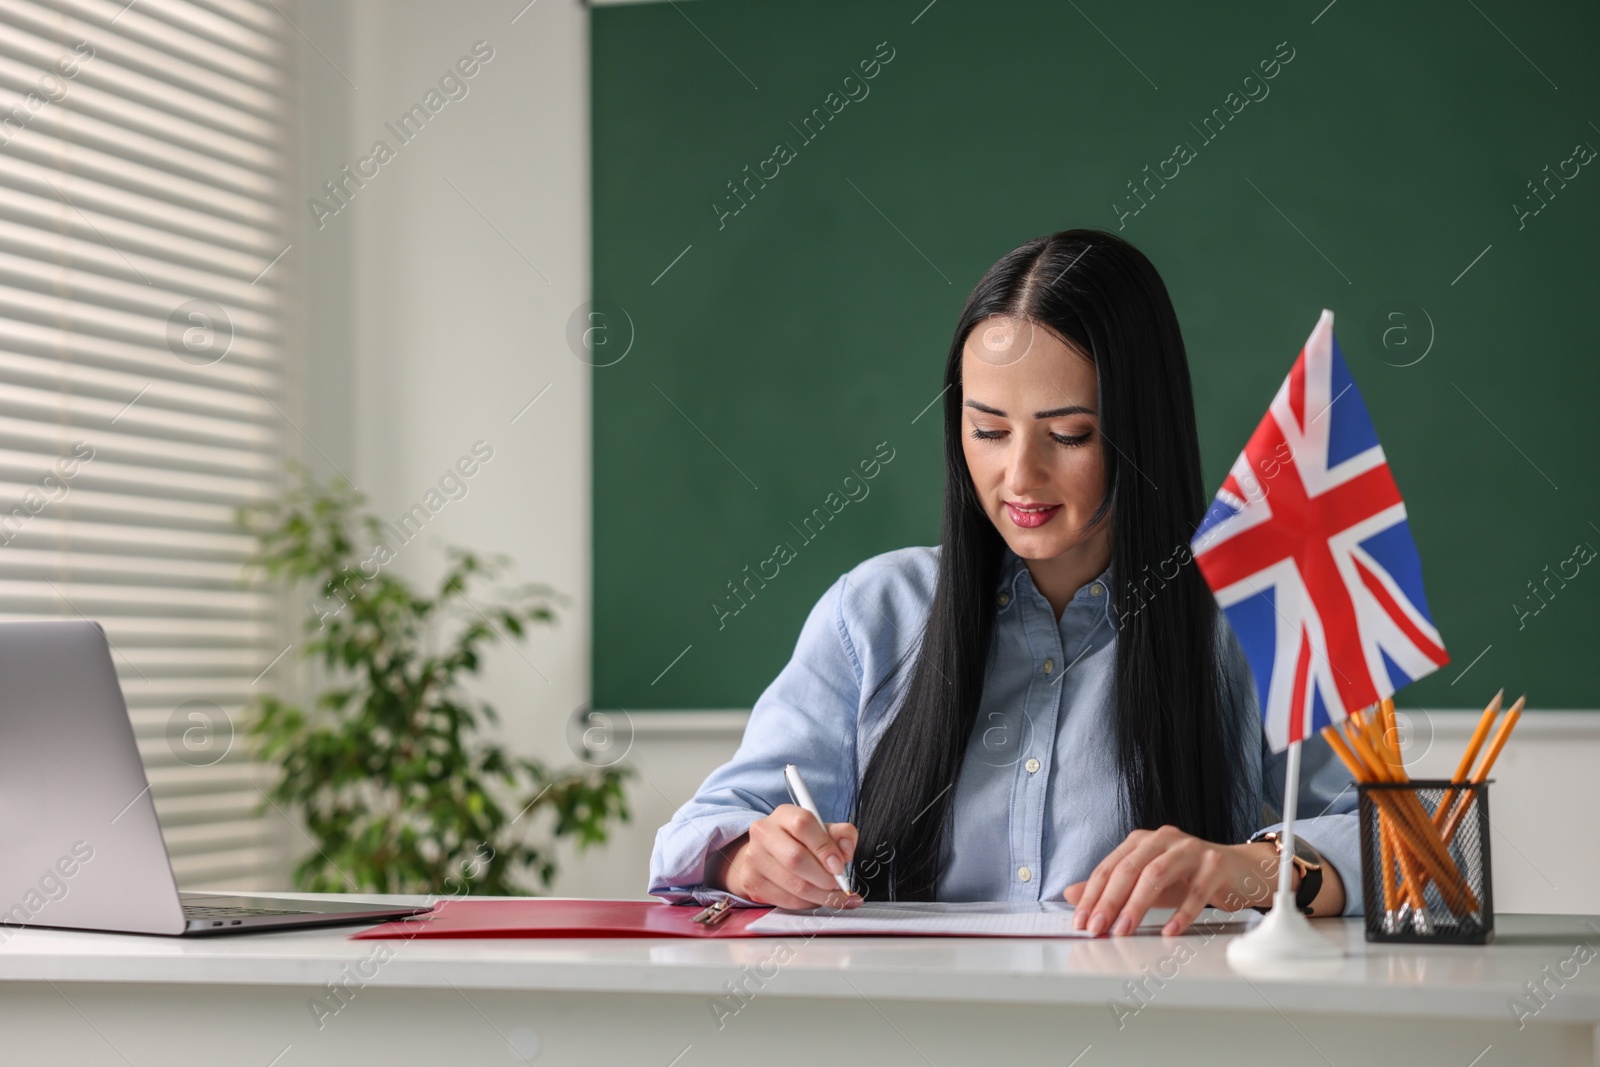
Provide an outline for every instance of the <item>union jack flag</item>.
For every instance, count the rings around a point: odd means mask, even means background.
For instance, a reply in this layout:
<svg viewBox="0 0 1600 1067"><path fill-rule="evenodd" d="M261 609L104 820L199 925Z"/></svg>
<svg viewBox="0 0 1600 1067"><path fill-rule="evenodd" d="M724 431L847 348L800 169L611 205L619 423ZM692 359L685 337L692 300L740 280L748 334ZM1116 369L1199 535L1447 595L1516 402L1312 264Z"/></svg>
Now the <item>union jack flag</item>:
<svg viewBox="0 0 1600 1067"><path fill-rule="evenodd" d="M1325 310L1258 428L1233 466L1192 540L1196 561L1238 637L1251 666L1268 742L1275 751L1394 693L1400 687L1443 666L1449 659L1426 604L1419 555L1410 531L1405 508L1367 410L1334 337L1332 312Z"/></svg>

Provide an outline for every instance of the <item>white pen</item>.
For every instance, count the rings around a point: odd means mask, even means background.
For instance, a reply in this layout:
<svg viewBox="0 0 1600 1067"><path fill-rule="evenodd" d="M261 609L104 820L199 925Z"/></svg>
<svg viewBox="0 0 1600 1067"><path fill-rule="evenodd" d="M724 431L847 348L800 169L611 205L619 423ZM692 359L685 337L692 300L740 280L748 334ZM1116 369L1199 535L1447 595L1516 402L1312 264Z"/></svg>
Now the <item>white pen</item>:
<svg viewBox="0 0 1600 1067"><path fill-rule="evenodd" d="M826 824L823 820L807 787L796 766L792 764L785 764L784 774L787 785L797 804L814 817L823 830L824 834L828 833ZM848 877L849 866L847 862L844 872L834 874L840 889L848 895L853 892Z"/></svg>

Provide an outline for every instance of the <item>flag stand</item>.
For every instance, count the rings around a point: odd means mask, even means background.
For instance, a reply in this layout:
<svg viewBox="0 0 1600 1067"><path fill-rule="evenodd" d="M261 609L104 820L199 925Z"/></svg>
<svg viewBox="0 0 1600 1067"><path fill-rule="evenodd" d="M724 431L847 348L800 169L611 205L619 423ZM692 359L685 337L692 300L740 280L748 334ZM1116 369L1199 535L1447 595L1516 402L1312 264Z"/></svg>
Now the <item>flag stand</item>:
<svg viewBox="0 0 1600 1067"><path fill-rule="evenodd" d="M1295 903L1295 894L1292 888L1292 857L1299 781L1301 741L1289 744L1284 797L1282 849L1280 853L1278 886L1271 909L1258 924L1229 943L1226 955L1231 964L1243 965L1339 959L1345 954L1342 948L1316 932Z"/></svg>

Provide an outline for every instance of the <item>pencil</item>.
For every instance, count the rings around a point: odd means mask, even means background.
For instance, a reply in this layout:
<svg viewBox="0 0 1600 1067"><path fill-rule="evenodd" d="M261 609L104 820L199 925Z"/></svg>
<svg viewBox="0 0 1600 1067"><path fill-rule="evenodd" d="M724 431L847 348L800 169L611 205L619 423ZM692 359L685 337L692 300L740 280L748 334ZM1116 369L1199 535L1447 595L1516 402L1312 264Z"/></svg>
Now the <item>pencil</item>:
<svg viewBox="0 0 1600 1067"><path fill-rule="evenodd" d="M1452 782L1466 782L1471 769L1488 734L1493 721L1500 711L1504 690L1500 689L1492 699L1483 712L1459 764L1452 778ZM1447 791L1434 814L1433 820L1436 827L1443 828L1460 791L1452 789Z"/></svg>
<svg viewBox="0 0 1600 1067"><path fill-rule="evenodd" d="M1359 756L1362 763L1368 770L1367 781L1392 781L1392 774L1385 761L1373 748L1362 723L1358 717L1359 713L1352 713L1352 726L1346 730L1346 738L1352 750Z"/></svg>
<svg viewBox="0 0 1600 1067"><path fill-rule="evenodd" d="M1470 780L1474 786L1485 781L1520 717L1525 701L1524 696L1518 698L1507 713L1483 757L1483 761ZM1471 805L1475 795L1475 791L1465 794L1461 802L1451 814L1443 828L1442 840L1447 844L1452 840L1455 832Z"/></svg>
<svg viewBox="0 0 1600 1067"><path fill-rule="evenodd" d="M1396 765L1403 769L1403 754L1401 753L1394 701L1390 696L1381 701L1379 707L1382 723L1382 736L1387 750L1393 755Z"/></svg>
<svg viewBox="0 0 1600 1067"><path fill-rule="evenodd" d="M1525 706L1525 696L1519 696L1506 715L1484 755L1483 761L1471 779L1474 784L1479 784L1486 780L1498 756L1503 749Z"/></svg>
<svg viewBox="0 0 1600 1067"><path fill-rule="evenodd" d="M1392 719L1388 713L1393 709L1389 701L1383 701L1369 722L1368 731L1374 747L1389 768L1394 780L1403 782L1409 779L1404 767L1402 757L1392 737L1394 728Z"/></svg>
<svg viewBox="0 0 1600 1067"><path fill-rule="evenodd" d="M1397 887L1395 883L1395 871L1393 866L1397 859L1391 820L1384 805L1379 805L1376 817L1378 821L1383 872L1382 879L1386 912L1392 917L1396 907ZM1375 776L1346 742L1335 727L1331 725L1323 728L1321 734L1337 757L1344 763L1356 781L1372 781Z"/></svg>
<svg viewBox="0 0 1600 1067"><path fill-rule="evenodd" d="M1380 810L1378 814L1381 874L1381 881L1386 921L1386 930L1393 925L1398 896L1395 867L1396 859L1392 841L1392 829L1387 817Z"/></svg>
<svg viewBox="0 0 1600 1067"><path fill-rule="evenodd" d="M1397 827L1391 822L1389 826L1391 849L1394 852L1403 882L1396 890L1403 891L1415 912L1424 912L1426 907L1425 893L1426 879L1415 867L1411 851L1407 847Z"/></svg>
<svg viewBox="0 0 1600 1067"><path fill-rule="evenodd" d="M1342 738L1336 728L1332 725L1322 728L1321 734L1341 761L1345 763L1354 778L1359 781L1369 780L1371 776Z"/></svg>
<svg viewBox="0 0 1600 1067"><path fill-rule="evenodd" d="M1386 916L1391 933L1396 921L1395 917L1400 891L1397 868L1400 850L1395 843L1393 822L1380 809L1378 813L1380 844L1380 857L1382 865L1382 883ZM1380 702L1378 710L1381 726L1380 737L1388 755L1393 756L1396 767L1404 778L1403 760L1399 751L1393 698L1386 698ZM1419 892L1413 902L1413 908L1423 907L1423 903ZM1408 882L1406 888L1409 896L1417 888Z"/></svg>

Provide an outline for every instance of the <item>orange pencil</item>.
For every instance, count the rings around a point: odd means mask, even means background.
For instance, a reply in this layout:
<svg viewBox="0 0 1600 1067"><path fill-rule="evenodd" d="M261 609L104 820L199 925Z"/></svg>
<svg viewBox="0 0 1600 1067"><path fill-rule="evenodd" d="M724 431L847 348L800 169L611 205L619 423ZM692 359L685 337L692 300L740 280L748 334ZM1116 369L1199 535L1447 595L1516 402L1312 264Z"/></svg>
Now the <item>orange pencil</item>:
<svg viewBox="0 0 1600 1067"><path fill-rule="evenodd" d="M1376 815L1379 825L1382 878L1386 912L1391 918L1397 906L1398 890L1395 867L1397 852L1391 820L1385 805L1380 805ZM1336 728L1330 725L1321 731L1321 735L1357 781L1372 781L1375 776L1349 746Z"/></svg>
<svg viewBox="0 0 1600 1067"><path fill-rule="evenodd" d="M1369 724L1369 733L1375 748L1383 758L1390 769L1394 780L1403 782L1409 779L1404 767L1402 757L1393 738L1394 728L1392 714L1392 702L1384 700Z"/></svg>
<svg viewBox="0 0 1600 1067"><path fill-rule="evenodd" d="M1322 729L1321 734L1335 753L1347 767L1357 781L1371 781L1371 775L1352 750L1348 746L1335 727L1331 725Z"/></svg>
<svg viewBox="0 0 1600 1067"><path fill-rule="evenodd" d="M1425 893L1426 877L1417 871L1411 850L1407 848L1396 826L1391 822L1388 828L1392 851L1395 855L1404 884L1397 887L1397 893L1403 890L1414 911L1422 911L1426 908Z"/></svg>
<svg viewBox="0 0 1600 1067"><path fill-rule="evenodd" d="M1380 811L1378 815L1379 824L1381 879L1385 914L1389 923L1394 922L1394 914L1397 909L1396 859L1392 841L1392 831L1387 817Z"/></svg>
<svg viewBox="0 0 1600 1067"><path fill-rule="evenodd" d="M1398 865L1401 861L1402 849L1396 841L1396 832L1389 817L1380 811L1379 818L1381 853L1383 860L1382 879L1386 910L1393 923L1400 893ZM1390 758L1402 781L1408 780L1400 753L1394 701L1391 696L1381 701L1378 710L1380 729L1377 735L1384 748L1384 755ZM1414 910L1425 908L1421 885L1415 879L1407 879L1405 886L1406 895Z"/></svg>
<svg viewBox="0 0 1600 1067"><path fill-rule="evenodd" d="M1503 749L1525 705L1525 695L1519 697L1509 710L1484 755L1482 762L1470 781L1476 784L1486 780L1498 756Z"/></svg>
<svg viewBox="0 0 1600 1067"><path fill-rule="evenodd" d="M1346 738L1352 750L1358 755L1371 773L1371 780L1382 781L1394 781L1395 777L1387 760L1374 749L1366 724L1356 712L1350 716L1352 727L1346 730Z"/></svg>
<svg viewBox="0 0 1600 1067"><path fill-rule="evenodd" d="M1490 727L1500 710L1504 691L1502 688L1493 698L1484 710L1452 779L1455 782L1465 782L1484 742L1488 736ZM1434 814L1433 820L1436 827L1442 828L1447 820L1458 794L1458 790L1450 789L1444 796Z"/></svg>
<svg viewBox="0 0 1600 1067"><path fill-rule="evenodd" d="M1383 729L1382 734L1386 747L1394 756L1397 763L1403 767L1403 757L1400 751L1400 744L1396 716L1396 710L1393 698L1389 697L1380 702L1379 708Z"/></svg>
<svg viewBox="0 0 1600 1067"><path fill-rule="evenodd" d="M1520 716L1526 700L1524 696L1518 698L1507 713L1483 757L1482 762L1471 778L1471 783L1480 784L1486 780L1498 756L1503 749ZM1452 840L1455 832L1471 805L1473 795L1468 793L1443 826L1442 840L1447 844Z"/></svg>

